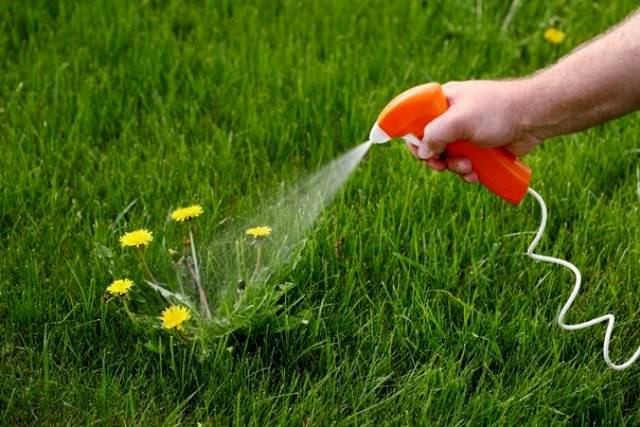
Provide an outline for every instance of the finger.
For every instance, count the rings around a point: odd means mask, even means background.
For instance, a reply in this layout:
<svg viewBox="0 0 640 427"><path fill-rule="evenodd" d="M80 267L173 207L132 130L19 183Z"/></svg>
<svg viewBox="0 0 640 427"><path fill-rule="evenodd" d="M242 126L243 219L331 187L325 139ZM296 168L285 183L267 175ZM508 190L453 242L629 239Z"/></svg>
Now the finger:
<svg viewBox="0 0 640 427"><path fill-rule="evenodd" d="M419 148L411 143L407 142L406 145L407 147L415 158L422 161L423 164L437 171L441 172L447 169L446 161L440 159L436 157L431 158L427 160L424 160L419 157L418 152Z"/></svg>
<svg viewBox="0 0 640 427"><path fill-rule="evenodd" d="M449 110L426 125L424 129L424 135L423 140L431 151L437 154L445 150L447 144L460 140L465 139L466 135L465 121L461 118L459 113Z"/></svg>
<svg viewBox="0 0 640 427"><path fill-rule="evenodd" d="M418 147L408 142L406 142L406 146L412 154L416 159L420 160L420 158L418 155Z"/></svg>
<svg viewBox="0 0 640 427"><path fill-rule="evenodd" d="M472 165L471 161L467 158L463 157L447 157L447 167L452 171L459 174L464 175L472 173Z"/></svg>
<svg viewBox="0 0 640 427"><path fill-rule="evenodd" d="M438 158L432 158L424 162L427 165L433 169L439 172L441 172L447 169L446 161Z"/></svg>
<svg viewBox="0 0 640 427"><path fill-rule="evenodd" d="M427 142L421 141L419 146L418 147L418 157L424 160L430 159L430 158L434 157L435 153L432 152L426 143Z"/></svg>
<svg viewBox="0 0 640 427"><path fill-rule="evenodd" d="M447 96L449 105L453 104L456 97L460 92L461 82L455 81L450 81L442 85L442 89L443 93Z"/></svg>
<svg viewBox="0 0 640 427"><path fill-rule="evenodd" d="M468 183L476 183L480 180L475 172L470 172L470 173L462 175L461 176L464 181Z"/></svg>

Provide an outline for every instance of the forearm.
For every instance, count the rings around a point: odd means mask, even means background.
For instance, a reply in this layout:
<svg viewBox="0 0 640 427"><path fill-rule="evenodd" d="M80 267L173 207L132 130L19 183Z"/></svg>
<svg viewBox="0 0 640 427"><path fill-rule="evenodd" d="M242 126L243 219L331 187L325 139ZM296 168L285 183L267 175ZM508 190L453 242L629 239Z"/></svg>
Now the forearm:
<svg viewBox="0 0 640 427"><path fill-rule="evenodd" d="M526 131L541 139L579 131L620 116L640 108L640 13L636 13L625 21L607 33L579 48L556 64L530 77L513 82L520 94L520 104L517 108L521 114L522 124Z"/></svg>

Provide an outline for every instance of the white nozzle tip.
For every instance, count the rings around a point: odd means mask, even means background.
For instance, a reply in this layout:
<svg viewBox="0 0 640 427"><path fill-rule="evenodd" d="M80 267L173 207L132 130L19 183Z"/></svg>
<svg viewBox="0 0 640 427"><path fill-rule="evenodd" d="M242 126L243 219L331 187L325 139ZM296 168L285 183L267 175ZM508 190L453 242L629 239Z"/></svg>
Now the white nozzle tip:
<svg viewBox="0 0 640 427"><path fill-rule="evenodd" d="M379 144L388 142L391 138L376 122L372 128L369 135L369 139L372 143Z"/></svg>

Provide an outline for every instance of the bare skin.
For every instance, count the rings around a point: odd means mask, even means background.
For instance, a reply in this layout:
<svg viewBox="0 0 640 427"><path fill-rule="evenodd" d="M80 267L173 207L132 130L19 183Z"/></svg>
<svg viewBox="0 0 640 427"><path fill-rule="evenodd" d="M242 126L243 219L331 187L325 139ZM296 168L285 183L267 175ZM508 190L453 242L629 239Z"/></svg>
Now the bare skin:
<svg viewBox="0 0 640 427"><path fill-rule="evenodd" d="M478 182L469 159L460 157L443 159L440 155L449 143L464 139L476 144L489 147L501 146L517 156L525 155L548 138L580 131L640 109L640 11L609 31L580 47L554 65L531 76L514 80L449 82L442 86L450 105L449 110L426 126L423 141L419 147L408 145L414 156L437 171L450 170L459 174L466 182Z"/></svg>

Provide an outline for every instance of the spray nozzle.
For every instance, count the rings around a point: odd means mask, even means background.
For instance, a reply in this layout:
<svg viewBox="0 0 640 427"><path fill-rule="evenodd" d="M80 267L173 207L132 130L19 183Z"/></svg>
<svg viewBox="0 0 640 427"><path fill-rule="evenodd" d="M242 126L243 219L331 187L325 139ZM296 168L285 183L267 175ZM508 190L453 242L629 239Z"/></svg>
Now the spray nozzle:
<svg viewBox="0 0 640 427"><path fill-rule="evenodd" d="M385 143L393 139L379 126L377 122L376 122L371 129L369 136L369 141L375 144L380 144Z"/></svg>
<svg viewBox="0 0 640 427"><path fill-rule="evenodd" d="M369 141L375 144L381 144L389 142L392 138L383 130L377 122L376 122L372 128L369 135ZM417 147L421 142L414 134L408 133L409 134L402 135L401 138L408 142Z"/></svg>

